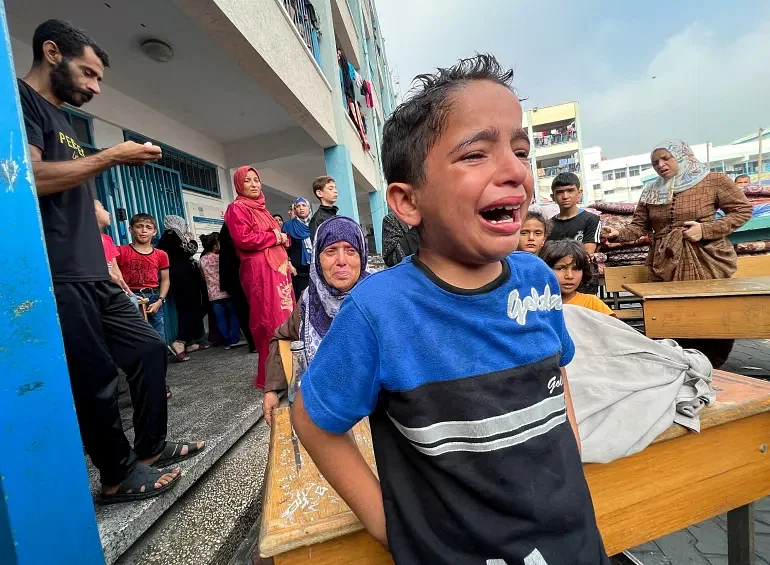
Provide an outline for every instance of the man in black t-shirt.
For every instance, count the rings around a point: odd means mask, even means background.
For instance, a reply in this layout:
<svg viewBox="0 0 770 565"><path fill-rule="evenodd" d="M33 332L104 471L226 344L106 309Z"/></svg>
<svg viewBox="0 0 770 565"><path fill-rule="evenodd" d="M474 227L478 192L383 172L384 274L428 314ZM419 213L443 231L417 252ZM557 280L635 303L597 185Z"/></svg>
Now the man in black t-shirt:
<svg viewBox="0 0 770 565"><path fill-rule="evenodd" d="M559 173L552 183L552 197L559 207L559 214L550 220L547 240L573 239L583 244L587 253L591 256L595 253L599 245L601 227L599 217L591 213L578 208L582 193L579 177L573 173Z"/></svg>
<svg viewBox="0 0 770 565"><path fill-rule="evenodd" d="M166 344L143 318L108 272L94 210L93 178L116 164L141 165L159 160L161 148L126 142L87 157L64 113L59 109L64 102L79 108L100 92L100 82L109 58L84 32L61 20L49 20L38 26L33 37L33 67L18 85L60 323L78 420L85 449L100 473L105 504L151 497L168 489L181 476L178 468L154 469L200 452L204 444L178 444L166 441L167 411L165 384L167 357ZM126 372L134 405L135 441L133 450L124 434L118 407L117 365Z"/></svg>

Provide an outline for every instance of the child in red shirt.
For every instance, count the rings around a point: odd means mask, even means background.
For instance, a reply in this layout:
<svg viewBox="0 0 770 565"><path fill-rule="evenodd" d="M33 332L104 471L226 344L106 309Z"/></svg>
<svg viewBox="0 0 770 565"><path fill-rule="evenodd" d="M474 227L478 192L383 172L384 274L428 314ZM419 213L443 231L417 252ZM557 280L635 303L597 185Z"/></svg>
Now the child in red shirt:
<svg viewBox="0 0 770 565"><path fill-rule="evenodd" d="M130 244L120 246L117 262L128 286L134 294L148 299L149 303L147 308L148 320L161 337L166 341L165 325L162 307L169 290L169 257L164 251L154 248L151 242L152 238L157 232L157 226L154 218L148 214L140 213L132 217L130 221L130 230L134 241Z"/></svg>
<svg viewBox="0 0 770 565"><path fill-rule="evenodd" d="M101 233L102 241L109 273L114 281L132 298L132 302L136 302L134 296L124 279L117 262L115 260L120 254L111 237L105 233ZM95 199L94 202L96 218L100 231L107 227L111 224L111 216L99 200Z"/></svg>

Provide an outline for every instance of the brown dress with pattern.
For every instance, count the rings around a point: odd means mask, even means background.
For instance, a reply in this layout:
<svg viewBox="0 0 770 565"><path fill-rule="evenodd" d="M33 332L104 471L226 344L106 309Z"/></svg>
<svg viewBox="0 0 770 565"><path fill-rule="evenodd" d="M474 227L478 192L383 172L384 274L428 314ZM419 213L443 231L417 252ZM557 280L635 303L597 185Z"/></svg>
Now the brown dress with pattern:
<svg viewBox="0 0 770 565"><path fill-rule="evenodd" d="M700 183L689 189L673 195L667 204L659 205L638 204L631 224L620 230L616 241L634 241L645 234L649 235L651 242L647 262L650 282L730 278L737 270L737 255L727 236L747 222L752 215L752 208L742 190L725 174L711 172ZM676 339L683 348L699 349L707 356L715 368L725 364L735 340L697 339ZM683 237L685 221L699 221L702 226L702 241L692 242ZM725 215L715 220L716 209L721 209Z"/></svg>
<svg viewBox="0 0 770 565"><path fill-rule="evenodd" d="M616 241L634 241L645 234L649 235L651 242L647 263L650 282L730 278L737 269L737 255L727 236L747 222L751 218L752 208L742 190L725 174L711 172L700 183L685 191L672 195L668 204L658 205L638 204L631 224L620 230ZM698 242L690 242L683 237L685 221L698 221L702 224L703 239ZM721 209L725 216L715 220L716 209Z"/></svg>

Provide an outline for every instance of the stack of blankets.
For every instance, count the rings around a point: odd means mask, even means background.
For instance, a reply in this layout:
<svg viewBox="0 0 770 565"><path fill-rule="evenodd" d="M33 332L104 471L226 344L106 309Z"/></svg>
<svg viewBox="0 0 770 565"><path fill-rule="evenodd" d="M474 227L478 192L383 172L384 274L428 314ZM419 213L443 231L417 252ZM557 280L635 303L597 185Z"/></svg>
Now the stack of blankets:
<svg viewBox="0 0 770 565"><path fill-rule="evenodd" d="M650 242L646 235L632 242L621 242L603 241L599 251L595 256L599 274L603 274L605 266L623 266L644 264L647 258ZM608 227L619 229L626 227L631 222L636 205L632 203L595 203L584 209L588 212L599 215L602 225Z"/></svg>
<svg viewBox="0 0 770 565"><path fill-rule="evenodd" d="M765 218L770 217L770 186L764 185L745 185L743 188L748 200L752 205L753 209L752 214L752 218ZM735 244L736 253L739 255L749 255L766 254L770 253L770 239L753 241ZM717 214L718 218L723 215L721 209Z"/></svg>

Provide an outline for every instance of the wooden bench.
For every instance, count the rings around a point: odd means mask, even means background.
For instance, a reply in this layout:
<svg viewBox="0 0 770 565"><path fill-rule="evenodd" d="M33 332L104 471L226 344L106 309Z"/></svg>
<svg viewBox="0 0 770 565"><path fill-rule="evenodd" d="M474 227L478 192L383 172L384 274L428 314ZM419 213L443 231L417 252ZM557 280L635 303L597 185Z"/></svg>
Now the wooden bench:
<svg viewBox="0 0 770 565"><path fill-rule="evenodd" d="M594 503L598 523L608 555L613 555L728 511L729 564L750 565L753 554L753 512L751 503L770 494L770 393L770 383L717 371L713 380L717 391L717 403L701 412L701 434L694 434L675 424L640 453L605 464L585 464L584 469ZM356 517L325 481L300 443L294 441L287 407L274 412L260 538L260 555L274 558L275 565L329 565L334 564L391 565L391 557L364 529ZM363 421L354 428L355 439L366 460L376 471L368 422Z"/></svg>

